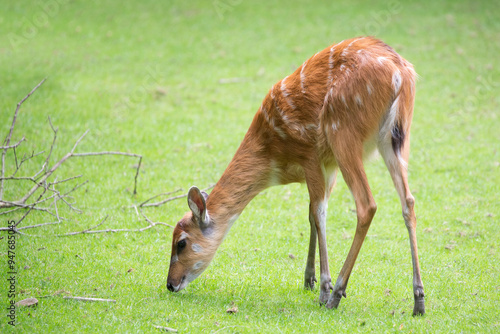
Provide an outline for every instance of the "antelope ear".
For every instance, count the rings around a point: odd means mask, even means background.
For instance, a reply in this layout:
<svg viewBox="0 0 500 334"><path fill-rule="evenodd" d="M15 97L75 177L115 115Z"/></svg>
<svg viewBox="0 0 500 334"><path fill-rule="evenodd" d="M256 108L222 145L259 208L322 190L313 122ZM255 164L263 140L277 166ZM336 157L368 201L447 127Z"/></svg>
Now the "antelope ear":
<svg viewBox="0 0 500 334"><path fill-rule="evenodd" d="M188 205L196 219L200 222L200 227L206 227L209 223L209 219L206 207L206 198L208 198L208 194L200 191L197 187L194 186L189 189L188 196Z"/></svg>

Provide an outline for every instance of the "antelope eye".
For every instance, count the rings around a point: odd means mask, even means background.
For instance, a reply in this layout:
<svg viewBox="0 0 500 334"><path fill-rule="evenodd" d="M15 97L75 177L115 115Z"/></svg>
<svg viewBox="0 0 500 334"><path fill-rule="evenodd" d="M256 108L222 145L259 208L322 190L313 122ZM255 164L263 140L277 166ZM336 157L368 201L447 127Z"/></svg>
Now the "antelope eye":
<svg viewBox="0 0 500 334"><path fill-rule="evenodd" d="M177 245L178 249L178 250L182 250L186 245L186 241L184 238L183 240L179 241Z"/></svg>

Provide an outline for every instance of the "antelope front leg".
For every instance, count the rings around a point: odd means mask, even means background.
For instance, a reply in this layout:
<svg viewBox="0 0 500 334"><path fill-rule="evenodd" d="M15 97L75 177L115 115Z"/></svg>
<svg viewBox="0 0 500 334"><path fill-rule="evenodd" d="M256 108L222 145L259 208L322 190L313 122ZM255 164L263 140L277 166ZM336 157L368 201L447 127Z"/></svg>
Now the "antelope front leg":
<svg viewBox="0 0 500 334"><path fill-rule="evenodd" d="M309 217L310 227L310 235L309 248L304 277L304 287L307 289L313 290L317 281L315 274L315 258L317 237L317 233L316 228L315 221L314 217L310 213Z"/></svg>
<svg viewBox="0 0 500 334"><path fill-rule="evenodd" d="M326 199L318 202L311 201L310 208L310 216L314 221L318 238L320 261L320 294L319 298L320 304L325 304L328 300L330 292L333 288L331 281L331 277L329 269L326 238L326 214L327 204Z"/></svg>

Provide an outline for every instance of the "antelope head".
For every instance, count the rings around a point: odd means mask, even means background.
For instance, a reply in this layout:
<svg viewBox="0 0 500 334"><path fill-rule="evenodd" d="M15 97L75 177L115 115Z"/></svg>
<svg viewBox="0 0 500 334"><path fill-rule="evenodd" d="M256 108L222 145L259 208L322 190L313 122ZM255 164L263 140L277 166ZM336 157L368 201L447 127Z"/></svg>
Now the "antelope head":
<svg viewBox="0 0 500 334"><path fill-rule="evenodd" d="M167 288L173 292L177 292L183 289L206 269L211 261L220 243L215 236L216 231L208 213L206 205L208 194L199 190L197 187L191 187L188 193L188 205L190 209L176 225L173 232L171 257L169 271L167 281Z"/></svg>

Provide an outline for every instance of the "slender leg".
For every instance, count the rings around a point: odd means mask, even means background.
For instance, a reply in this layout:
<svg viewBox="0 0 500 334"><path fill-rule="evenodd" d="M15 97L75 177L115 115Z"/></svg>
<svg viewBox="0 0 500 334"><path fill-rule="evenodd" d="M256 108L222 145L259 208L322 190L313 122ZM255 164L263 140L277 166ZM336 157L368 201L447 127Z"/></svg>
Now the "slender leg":
<svg viewBox="0 0 500 334"><path fill-rule="evenodd" d="M310 235L309 248L304 277L304 282L305 288L313 290L317 280L315 276L315 259L317 236L316 227L314 218L310 212L309 216L310 228Z"/></svg>
<svg viewBox="0 0 500 334"><path fill-rule="evenodd" d="M362 143L351 143L351 149L334 152L337 161L344 178L354 197L357 211L357 225L354 239L347 257L341 270L335 285L326 305L327 308L337 308L342 297L346 297L346 289L348 281L357 257L370 225L376 210L376 205L370 190L362 161Z"/></svg>
<svg viewBox="0 0 500 334"><path fill-rule="evenodd" d="M396 189L400 198L403 216L409 235L413 269L413 278L414 306L413 315L421 315L425 314L424 292L419 263L416 230L416 216L414 210L414 205L415 201L410 191L408 182L407 171L400 163L398 163L394 156L391 156L391 151L380 149L392 178ZM407 140L404 145L401 153L404 160L408 163L409 153L409 140Z"/></svg>
<svg viewBox="0 0 500 334"><path fill-rule="evenodd" d="M320 295L319 299L321 304L323 304L327 301L333 286L331 282L331 277L328 264L328 258L326 236L326 213L328 202L329 193L326 192L327 188L325 180L329 178L324 176L324 171L322 170L318 161L310 161L309 168L305 168L306 172L306 181L310 197L310 221L315 224L318 241L320 261Z"/></svg>
<svg viewBox="0 0 500 334"><path fill-rule="evenodd" d="M308 256L306 266L305 272L304 279L306 289L314 289L315 283L317 280L315 276L315 259L317 236L316 224L313 212L310 205L309 221L310 223L310 236ZM328 200L330 196L331 192L336 180L337 170L335 169L332 171L324 172L328 175L325 179L326 183L327 193L326 200Z"/></svg>

